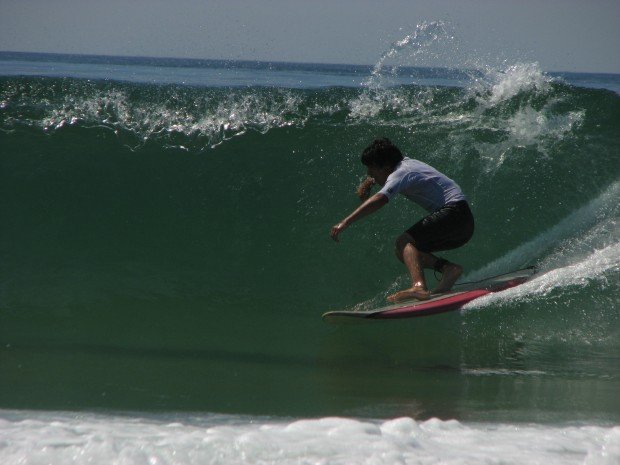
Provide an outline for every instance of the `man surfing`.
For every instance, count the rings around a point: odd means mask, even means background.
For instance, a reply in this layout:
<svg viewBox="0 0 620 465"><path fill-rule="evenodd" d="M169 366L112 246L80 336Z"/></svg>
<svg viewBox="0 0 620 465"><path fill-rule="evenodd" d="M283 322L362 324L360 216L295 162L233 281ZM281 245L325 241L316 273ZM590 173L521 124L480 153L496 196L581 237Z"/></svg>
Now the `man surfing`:
<svg viewBox="0 0 620 465"><path fill-rule="evenodd" d="M424 269L434 269L443 275L433 292L437 293L449 291L462 273L462 266L433 255L433 252L454 249L462 246L470 240L474 231L474 219L465 196L459 186L452 180L432 167L420 161L403 156L399 149L386 138L374 140L362 153L361 161L367 168L367 178L360 184L357 194L364 203L331 229L331 237L338 242L340 233L356 221L378 210L388 203L397 193L422 206L429 214L399 236L396 241L396 254L399 260L404 263L411 277L411 287L400 291L388 297L388 301L395 302L412 299L427 300L430 296L424 275ZM370 192L374 184L381 186L380 191L370 197Z"/></svg>

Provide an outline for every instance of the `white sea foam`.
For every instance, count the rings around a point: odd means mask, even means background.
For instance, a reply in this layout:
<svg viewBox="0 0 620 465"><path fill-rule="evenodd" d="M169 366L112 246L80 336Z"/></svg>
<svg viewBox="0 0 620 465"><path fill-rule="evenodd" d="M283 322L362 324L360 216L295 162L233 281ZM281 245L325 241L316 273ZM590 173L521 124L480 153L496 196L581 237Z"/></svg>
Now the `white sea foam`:
<svg viewBox="0 0 620 465"><path fill-rule="evenodd" d="M494 106L503 101L511 99L520 93L529 91L548 92L552 79L543 73L538 63L516 63L503 69L493 68L487 68L483 77L475 81L469 90L478 93L478 99L480 103L490 106Z"/></svg>
<svg viewBox="0 0 620 465"><path fill-rule="evenodd" d="M478 142L474 144L481 158L485 163L485 168L488 173L496 172L510 156L514 156L514 149L530 147L535 148L541 158L549 157L548 147L555 147L558 142L571 134L573 130L579 127L585 116L585 111L575 111L564 114L554 114L553 107L555 102L551 102L540 109L535 109L528 105L524 106L508 117L493 119L493 127L486 127L487 123L482 120L475 121L472 126L475 129L481 129L504 134L502 140L491 143L485 142Z"/></svg>
<svg viewBox="0 0 620 465"><path fill-rule="evenodd" d="M407 93L391 88L392 81L400 66L420 66L433 45L442 42L451 40L452 36L448 33L446 23L438 21L420 23L413 32L394 42L389 47L380 57L374 66L370 75L363 84L367 88L356 98L349 102L350 113L349 117L353 120L362 120L375 117L383 110L394 112L400 117L407 115L418 113L424 105L432 101L432 93L427 89L412 98ZM392 61L394 63L389 72L385 72L386 63ZM397 125L403 125L402 119Z"/></svg>
<svg viewBox="0 0 620 465"><path fill-rule="evenodd" d="M482 131L495 135L493 142L481 141L473 143L480 157L484 161L487 173L496 172L508 158L522 152L515 152L516 148L534 148L540 157L549 157L552 152L549 148L556 147L559 141L566 140L582 123L585 117L585 111L576 110L568 112L561 111L562 96L553 94L552 85L553 79L543 72L538 63L518 63L503 69L485 68L482 77L474 79L466 91L465 99L473 99L479 104L469 117L470 123L469 130ZM457 137L468 136L456 133L457 147L463 144ZM504 108L506 102L511 102L508 107ZM512 108L514 102L517 106Z"/></svg>
<svg viewBox="0 0 620 465"><path fill-rule="evenodd" d="M620 272L620 242L604 248L596 250L587 257L576 263L557 268L543 273L539 276L517 287L497 293L490 294L475 300L464 307L465 310L482 307L504 301L518 301L528 300L547 295L557 288L565 288L571 286L583 286L590 282L597 280L607 282L609 274L617 277Z"/></svg>
<svg viewBox="0 0 620 465"><path fill-rule="evenodd" d="M620 181L616 181L597 197L572 213L553 227L478 270L466 276L464 281L474 281L530 264L538 260L538 266L541 272L548 272L554 269L574 265L578 265L580 261L603 254L608 254L610 261L614 264L614 252L620 242L620 224L618 220L619 210L618 198L620 198ZM595 269L587 269L588 276L599 274ZM600 271L605 272L608 267L600 266ZM541 257L547 257L541 261Z"/></svg>
<svg viewBox="0 0 620 465"><path fill-rule="evenodd" d="M539 275L523 285L476 299L464 307L465 311L507 301L521 301L533 299L548 295L555 290L575 286L583 286L595 281L600 282L603 288L613 285L609 280L617 282L620 271L620 231L619 206L617 200L620 196L620 181L616 181L599 196L574 212L556 225L535 238L466 277L464 281L481 279L486 276L496 274L537 261Z"/></svg>
<svg viewBox="0 0 620 465"><path fill-rule="evenodd" d="M538 63L518 63L493 67L476 61L474 70L469 71L471 80L456 101L452 101L444 90L427 87L412 92L411 88L391 87L394 71L388 72L384 69L387 62L395 62L396 66L419 66L434 49L438 48L445 54L458 47L443 21L419 24L414 32L393 43L381 56L375 65L371 75L365 83L366 88L359 95L348 102L349 110L348 118L352 123L372 120L375 125L378 120L383 124L409 128L413 133L419 125L431 125L437 128L449 124L449 147L455 147L460 158L463 147L473 144L488 173L496 172L509 157L519 153L515 148L533 148L543 157L548 157L559 140L566 140L584 120L585 112L577 110L566 113L560 110L562 97L553 95L552 86L553 79L543 72ZM493 140L476 140L475 134L482 133L494 134ZM471 101L476 103L475 108L471 108ZM442 95L442 99L435 99L438 94Z"/></svg>
<svg viewBox="0 0 620 465"><path fill-rule="evenodd" d="M583 286L594 281L602 282L603 287L609 286L608 279L616 279L620 270L620 205L617 200L620 196L620 181L616 181L597 197L569 215L553 227L481 268L464 276L461 282L473 282L516 269L535 264L538 270L538 277L520 286L479 298L464 306L465 311L503 302L532 299L549 294L555 289L573 286ZM358 305L359 309L374 308L389 295L405 285L405 277L402 275L393 281L389 289L373 298Z"/></svg>
<svg viewBox="0 0 620 465"><path fill-rule="evenodd" d="M145 140L161 135L178 133L190 137L201 137L207 139L212 146L223 141L244 134L248 129L264 133L274 128L288 126L296 124L303 125L309 116L297 113L301 99L288 90L273 90L270 95L237 91L227 96L214 98L214 104L208 96L199 97L187 109L180 96L173 92L157 103L132 101L130 95L125 91L114 89L99 90L94 88L80 95L67 95L61 103L51 106L47 115L38 123L46 131L53 131L68 125L100 126L127 131L134 134L140 140Z"/></svg>
<svg viewBox="0 0 620 465"><path fill-rule="evenodd" d="M538 111L529 107L520 110L508 120L507 129L511 133L513 145L523 146L527 145L538 144L540 138L544 137L556 139L560 138L582 122L584 115L584 111L578 111L570 112L564 115L554 115L550 112L542 111Z"/></svg>
<svg viewBox="0 0 620 465"><path fill-rule="evenodd" d="M410 418L401 418L385 421L372 421L342 418L303 419L294 421L267 421L260 419L218 416L151 419L60 413L0 412L0 462L4 465L59 464L179 465L184 464L369 464L377 465L414 464L570 464L611 465L620 462L620 426L557 426L526 424L464 424L454 420L443 421L438 419L416 421Z"/></svg>
<svg viewBox="0 0 620 465"><path fill-rule="evenodd" d="M416 117L412 123L419 123L420 117L424 117L428 123L428 117L432 117L432 106L434 95L433 89L421 89L414 94L397 89L391 88L366 90L357 97L349 102L349 119L354 122L367 120L377 118L380 112L386 111L393 115L397 115L398 119L388 123L402 127L410 125L406 118L409 117Z"/></svg>

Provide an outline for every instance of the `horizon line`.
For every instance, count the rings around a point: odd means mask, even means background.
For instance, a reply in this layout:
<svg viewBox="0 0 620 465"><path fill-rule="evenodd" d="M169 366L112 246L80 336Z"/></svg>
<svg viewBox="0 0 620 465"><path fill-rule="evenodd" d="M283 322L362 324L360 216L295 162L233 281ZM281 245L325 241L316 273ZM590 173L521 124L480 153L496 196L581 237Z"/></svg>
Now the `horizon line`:
<svg viewBox="0 0 620 465"><path fill-rule="evenodd" d="M178 57L166 56L132 55L118 55L83 53L53 52L17 51L13 50L0 50L0 55L8 55L12 54L27 55L35 55L53 57L71 57L97 59L120 60L165 60L173 62L177 62L176 67L191 67L180 63L184 61L201 62L215 64L229 64L256 65L263 67L288 65L309 66L338 67L367 68L370 72L377 64L320 62L310 61L306 62L302 61L294 61L251 59L217 58ZM442 65L433 66L393 65L386 65L386 68L415 69L466 71L479 71L479 69L471 68L459 68ZM616 76L620 74L607 71L582 71L548 70L541 70L547 73L578 74L583 74L606 75ZM130 65L133 63L117 63Z"/></svg>

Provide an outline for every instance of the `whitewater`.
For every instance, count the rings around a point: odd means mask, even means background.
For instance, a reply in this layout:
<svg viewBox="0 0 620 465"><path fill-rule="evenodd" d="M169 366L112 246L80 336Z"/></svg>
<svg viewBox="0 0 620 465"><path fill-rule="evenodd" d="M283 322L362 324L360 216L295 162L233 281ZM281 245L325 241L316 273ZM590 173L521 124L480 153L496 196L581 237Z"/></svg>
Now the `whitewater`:
<svg viewBox="0 0 620 465"><path fill-rule="evenodd" d="M331 418L279 421L226 416L178 418L172 417L148 418L85 414L73 415L62 413L34 415L4 411L0 425L5 445L0 451L3 464L43 463L74 464L87 463L128 464L354 464L425 464L438 463L461 464L466 463L489 464L505 463L610 465L616 463L620 448L620 429L589 426L544 427L537 425L478 424L464 425L455 420L442 421L437 419L418 421L408 418L379 421Z"/></svg>

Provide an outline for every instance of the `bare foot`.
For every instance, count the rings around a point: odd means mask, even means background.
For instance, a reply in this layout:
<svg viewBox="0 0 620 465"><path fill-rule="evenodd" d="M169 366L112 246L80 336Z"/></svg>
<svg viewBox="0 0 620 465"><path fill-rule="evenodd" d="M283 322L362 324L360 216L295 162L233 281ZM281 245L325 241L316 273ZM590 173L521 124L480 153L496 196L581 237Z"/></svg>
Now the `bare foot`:
<svg viewBox="0 0 620 465"><path fill-rule="evenodd" d="M443 268L442 273L442 277L437 286L433 291L433 293L439 293L446 292L450 290L461 275L462 273L462 266L452 263L447 263Z"/></svg>
<svg viewBox="0 0 620 465"><path fill-rule="evenodd" d="M426 300L430 298L430 292L420 287L412 287L412 288L400 291L386 298L388 302L397 302L414 299L421 300Z"/></svg>

